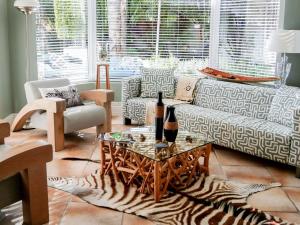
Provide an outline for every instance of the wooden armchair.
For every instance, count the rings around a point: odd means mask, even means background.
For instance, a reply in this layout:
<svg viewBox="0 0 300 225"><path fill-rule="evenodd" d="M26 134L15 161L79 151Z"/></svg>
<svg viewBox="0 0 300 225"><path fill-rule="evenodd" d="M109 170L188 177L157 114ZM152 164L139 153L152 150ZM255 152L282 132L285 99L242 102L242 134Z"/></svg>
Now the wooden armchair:
<svg viewBox="0 0 300 225"><path fill-rule="evenodd" d="M9 136L10 131L9 128L9 124L2 121L0 121L0 139L2 143L0 147L0 209L18 201L22 200L23 208L23 216L24 224L40 225L49 222L48 198L46 168L46 163L52 160L52 146L43 142L36 142L28 143L18 146L13 147L3 144L4 138Z"/></svg>
<svg viewBox="0 0 300 225"><path fill-rule="evenodd" d="M60 87L70 85L70 81L67 79L55 79L51 80L33 81L25 83L25 91L28 104L19 112L12 125L12 131L15 132L21 130L28 119L31 118L31 127L47 130L48 136L48 142L53 145L53 149L56 151L61 151L64 147L64 134L95 126L97 129L97 135L101 132L107 132L111 131L111 103L114 98L114 92L110 90L104 90L100 89L96 90L89 90L81 91L80 95L83 100L90 100L90 102L81 106L79 106L68 108L65 107L65 100L57 98L42 99L39 88L49 88Z"/></svg>

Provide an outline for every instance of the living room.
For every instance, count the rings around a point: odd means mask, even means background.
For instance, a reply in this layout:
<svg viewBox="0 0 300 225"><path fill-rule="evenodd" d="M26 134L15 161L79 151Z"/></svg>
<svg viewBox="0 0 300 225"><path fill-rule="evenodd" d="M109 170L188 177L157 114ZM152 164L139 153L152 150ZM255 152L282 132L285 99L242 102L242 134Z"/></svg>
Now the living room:
<svg viewBox="0 0 300 225"><path fill-rule="evenodd" d="M44 0L0 0L0 192L0 224L101 224L106 225L195 224L300 224L300 76L300 0Z"/></svg>

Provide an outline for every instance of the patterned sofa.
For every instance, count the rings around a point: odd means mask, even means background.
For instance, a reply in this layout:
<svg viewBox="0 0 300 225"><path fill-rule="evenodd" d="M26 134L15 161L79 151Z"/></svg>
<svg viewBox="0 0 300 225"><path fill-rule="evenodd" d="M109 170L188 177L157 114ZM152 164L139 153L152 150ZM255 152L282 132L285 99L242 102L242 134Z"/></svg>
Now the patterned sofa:
<svg viewBox="0 0 300 225"><path fill-rule="evenodd" d="M186 104L176 105L176 114L180 127L195 132L205 132L209 135L214 138L216 144L268 159L291 165L296 167L297 177L300 177L300 88L288 87L277 89L247 85L219 81L207 79L202 79L196 85L194 102L191 104ZM141 86L141 77L135 76L123 80L122 85L122 104L123 116L128 124L131 120L140 121L144 121L147 101L154 100L150 98L140 98Z"/></svg>

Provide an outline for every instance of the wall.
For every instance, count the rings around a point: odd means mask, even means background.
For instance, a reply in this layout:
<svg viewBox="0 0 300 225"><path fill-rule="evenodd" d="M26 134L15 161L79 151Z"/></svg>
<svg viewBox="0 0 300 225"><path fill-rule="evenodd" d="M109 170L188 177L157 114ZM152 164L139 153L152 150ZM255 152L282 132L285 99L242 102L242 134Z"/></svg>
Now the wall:
<svg viewBox="0 0 300 225"><path fill-rule="evenodd" d="M9 115L12 111L12 105L10 77L9 58L9 46L8 25L7 4L7 0L0 0L0 91L1 89L0 98L0 118L3 118Z"/></svg>
<svg viewBox="0 0 300 225"><path fill-rule="evenodd" d="M300 12L299 14L300 6L300 0L286 0L285 3L284 24L284 29L295 30L300 30ZM300 87L300 54L288 54L289 60L292 64L292 67L290 75L287 81L288 86L289 85L296 86Z"/></svg>
<svg viewBox="0 0 300 225"><path fill-rule="evenodd" d="M26 80L26 62L27 57L26 44L26 26L25 15L18 10L13 6L14 2L13 0L8 0L8 17L9 21L10 59L11 65L10 63L11 78L12 88L13 108L14 112L19 111L26 103L24 88L24 84ZM28 16L29 22L29 46L30 52L29 56L30 68L29 77L33 80L37 79L36 48L35 39L35 16Z"/></svg>

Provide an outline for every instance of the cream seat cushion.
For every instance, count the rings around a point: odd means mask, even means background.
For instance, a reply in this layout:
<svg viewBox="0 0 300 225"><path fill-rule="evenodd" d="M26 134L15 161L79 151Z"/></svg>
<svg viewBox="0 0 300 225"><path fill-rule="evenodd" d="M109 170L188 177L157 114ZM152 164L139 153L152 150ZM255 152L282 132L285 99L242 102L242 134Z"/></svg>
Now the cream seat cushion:
<svg viewBox="0 0 300 225"><path fill-rule="evenodd" d="M106 113L104 108L93 103L89 103L81 106L71 107L66 109L64 113L64 134L69 133L89 127L92 127L96 125L103 125L106 120ZM43 113L37 112L31 118L31 126L35 127L40 129L47 130L47 113Z"/></svg>

